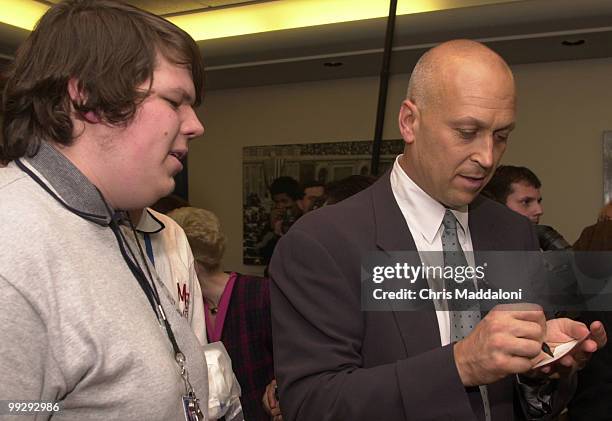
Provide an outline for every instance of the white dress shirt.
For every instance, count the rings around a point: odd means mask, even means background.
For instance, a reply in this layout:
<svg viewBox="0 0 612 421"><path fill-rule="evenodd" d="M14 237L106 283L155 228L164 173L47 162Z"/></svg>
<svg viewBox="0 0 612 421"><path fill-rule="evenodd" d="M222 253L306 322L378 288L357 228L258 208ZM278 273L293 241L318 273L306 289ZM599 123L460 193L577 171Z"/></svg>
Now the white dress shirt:
<svg viewBox="0 0 612 421"><path fill-rule="evenodd" d="M398 162L403 155L399 155L395 161L390 177L392 191L403 215L413 238L422 263L428 266L443 266L442 242L441 238L443 229L442 222L446 210L445 206L434 199L419 187L404 171ZM451 210L458 222L457 232L459 241L462 249L465 253L469 265L474 267L473 248L468 223L468 211L467 206L462 210ZM446 301L434 301L442 346L450 344L450 318ZM427 279L429 287L434 290L440 290L444 287L439 279Z"/></svg>

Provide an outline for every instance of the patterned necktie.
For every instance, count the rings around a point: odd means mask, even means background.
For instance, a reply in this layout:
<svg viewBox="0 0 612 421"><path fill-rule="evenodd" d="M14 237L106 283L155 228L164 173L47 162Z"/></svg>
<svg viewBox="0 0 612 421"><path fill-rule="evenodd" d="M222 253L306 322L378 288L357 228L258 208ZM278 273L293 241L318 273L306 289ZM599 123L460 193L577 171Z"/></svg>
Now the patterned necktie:
<svg viewBox="0 0 612 421"><path fill-rule="evenodd" d="M481 312L478 304L466 305L468 304L455 300L451 300L449 307L450 313L450 340L453 342L460 340L467 336L481 319ZM443 251L444 265L447 267L467 267L468 263L459 242L457 232L457 222L455 217L451 211L447 208L442 223L444 228L441 236ZM451 281L452 285L446 285L447 289L454 293L455 288L466 289L468 293L477 291L473 279L468 278L463 283L458 283L453 280ZM491 421L490 405L488 399L488 393L486 385L479 386L484 408L485 420Z"/></svg>

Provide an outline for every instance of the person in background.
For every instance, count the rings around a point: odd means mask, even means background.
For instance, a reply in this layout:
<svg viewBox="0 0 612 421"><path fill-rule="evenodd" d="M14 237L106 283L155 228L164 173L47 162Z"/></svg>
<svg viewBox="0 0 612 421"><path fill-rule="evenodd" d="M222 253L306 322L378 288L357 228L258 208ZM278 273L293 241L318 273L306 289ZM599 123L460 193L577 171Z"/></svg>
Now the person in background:
<svg viewBox="0 0 612 421"><path fill-rule="evenodd" d="M500 165L489 182L482 191L483 195L505 205L514 211L526 217L536 225L536 230L541 249L546 251L551 250L563 250L571 247L561 234L552 227L538 224L543 213L541 187L542 185L538 177L528 168L519 166Z"/></svg>
<svg viewBox="0 0 612 421"><path fill-rule="evenodd" d="M570 421L608 421L612 413L612 400L606 398L612 395L612 348L608 346L595 354L588 365L578 373L578 381L576 393L568 405ZM586 260L585 262L577 261L578 265L584 272L590 276L603 279L604 285L609 285L611 278L611 260L610 255L612 251L612 201L601 209L596 223L585 228L578 239L573 245L573 250L580 255L576 258ZM612 326L612 310L609 298L606 303L607 308L599 308L595 311L588 311L580 315L580 320L586 323L596 320L601 320L608 331ZM604 290L609 292L609 286Z"/></svg>
<svg viewBox="0 0 612 421"><path fill-rule="evenodd" d="M180 196L175 194L171 194L158 200L156 203L151 206L151 210L152 209L162 214L166 214L172 210L182 207L189 207L190 203L184 198Z"/></svg>
<svg viewBox="0 0 612 421"><path fill-rule="evenodd" d="M303 213L302 209L300 205L304 197L304 193L298 182L294 179L288 176L282 176L273 181L269 189L274 206L271 211L270 220L270 226L273 232L279 237L286 233L289 228Z"/></svg>
<svg viewBox="0 0 612 421"><path fill-rule="evenodd" d="M300 207L300 203L304 196L303 191L298 182L290 176L282 176L274 179L269 188L271 198L274 204L270 212L269 226L257 246L260 252L262 259L262 264L268 265L277 243L281 236L285 234L293 223L302 215L302 211Z"/></svg>
<svg viewBox="0 0 612 421"><path fill-rule="evenodd" d="M599 212L597 222L594 224L584 228L579 237L572 247L576 250L597 250L608 251L612 250L612 201L603 207Z"/></svg>
<svg viewBox="0 0 612 421"><path fill-rule="evenodd" d="M340 180L330 182L327 187L327 196L325 201L325 205L331 205L339 202L365 189L371 185L376 181L376 178L371 176L357 175L353 175Z"/></svg>
<svg viewBox="0 0 612 421"><path fill-rule="evenodd" d="M483 190L483 194L509 207L509 208L531 220L534 224L538 224L543 212L541 189L541 183L538 177L529 169L525 167L506 165L500 165L495 171L494 175Z"/></svg>
<svg viewBox="0 0 612 421"><path fill-rule="evenodd" d="M319 181L311 181L303 183L303 197L299 203L299 207L304 214L314 209L317 202L324 198L326 194L326 188L324 183Z"/></svg>
<svg viewBox="0 0 612 421"><path fill-rule="evenodd" d="M180 315L188 321L202 345L207 344L203 306L200 287L195 269L194 259L185 234L178 224L172 218L146 207L145 209L130 211L130 218L136 225L136 232L140 235L147 256L156 273L175 303Z"/></svg>
<svg viewBox="0 0 612 421"><path fill-rule="evenodd" d="M26 419L125 420L178 421L188 419L205 419L208 396L207 363L199 341L185 318L181 317L146 258L128 211L148 206L175 189L174 177L180 170L190 142L205 131L194 110L203 96L203 64L199 47L188 34L166 20L120 1L105 0L71 0L53 3L18 50L6 82L0 160L11 162L0 170L0 215L4 221L0 240L0 401L42 401L61 404L58 412L27 413Z"/></svg>
<svg viewBox="0 0 612 421"><path fill-rule="evenodd" d="M232 361L235 374L242 389L241 401L246 421L268 421L271 415L280 420L280 408L272 392L275 386L273 366L269 292L269 282L267 278L240 274L235 272L226 273L221 270L221 262L225 251L226 241L218 218L211 211L190 207L183 207L170 212L168 216L175 220L185 232L194 255L197 275L202 289L208 338L209 342L221 341L225 346ZM266 405L262 405L262 397Z"/></svg>

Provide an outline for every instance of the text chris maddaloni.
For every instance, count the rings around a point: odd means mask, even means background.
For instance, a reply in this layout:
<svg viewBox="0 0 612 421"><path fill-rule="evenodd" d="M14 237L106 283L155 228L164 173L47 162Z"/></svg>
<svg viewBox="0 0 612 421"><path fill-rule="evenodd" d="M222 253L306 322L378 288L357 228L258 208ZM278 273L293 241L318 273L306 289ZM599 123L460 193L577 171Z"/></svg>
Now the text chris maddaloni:
<svg viewBox="0 0 612 421"><path fill-rule="evenodd" d="M431 289L425 288L417 290L413 290L405 288L395 291L388 291L378 288L372 291L374 300L480 300L522 300L522 289L511 291L507 291L500 289L481 289L477 291L461 288L450 290L435 291Z"/></svg>

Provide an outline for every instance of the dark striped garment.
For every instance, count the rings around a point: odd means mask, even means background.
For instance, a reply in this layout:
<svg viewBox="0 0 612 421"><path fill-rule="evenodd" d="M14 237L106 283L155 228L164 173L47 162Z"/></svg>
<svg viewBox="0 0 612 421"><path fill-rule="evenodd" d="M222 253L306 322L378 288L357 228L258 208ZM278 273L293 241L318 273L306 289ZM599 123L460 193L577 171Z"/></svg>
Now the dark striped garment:
<svg viewBox="0 0 612 421"><path fill-rule="evenodd" d="M269 421L269 417L263 408L262 399L266 387L274 377L273 364L270 308L269 279L261 277L237 274L223 328L221 339L232 361L233 369L242 390L241 402L246 421Z"/></svg>

